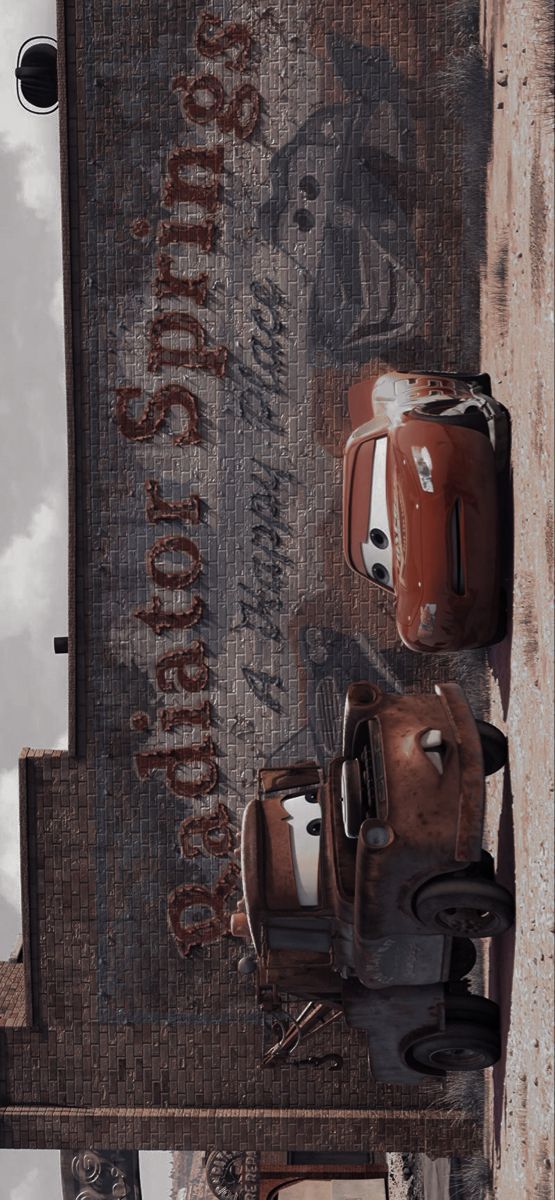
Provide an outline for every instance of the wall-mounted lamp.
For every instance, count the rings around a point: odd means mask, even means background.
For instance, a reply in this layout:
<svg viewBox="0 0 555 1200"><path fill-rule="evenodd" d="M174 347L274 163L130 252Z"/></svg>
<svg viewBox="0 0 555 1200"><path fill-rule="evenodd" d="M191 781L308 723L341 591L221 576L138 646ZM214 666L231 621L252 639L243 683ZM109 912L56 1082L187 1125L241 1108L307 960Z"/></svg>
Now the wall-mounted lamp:
<svg viewBox="0 0 555 1200"><path fill-rule="evenodd" d="M58 102L57 67L57 44L53 38L43 36L27 39L20 48L15 72L17 93L20 104L28 111L41 114L52 113L57 108Z"/></svg>

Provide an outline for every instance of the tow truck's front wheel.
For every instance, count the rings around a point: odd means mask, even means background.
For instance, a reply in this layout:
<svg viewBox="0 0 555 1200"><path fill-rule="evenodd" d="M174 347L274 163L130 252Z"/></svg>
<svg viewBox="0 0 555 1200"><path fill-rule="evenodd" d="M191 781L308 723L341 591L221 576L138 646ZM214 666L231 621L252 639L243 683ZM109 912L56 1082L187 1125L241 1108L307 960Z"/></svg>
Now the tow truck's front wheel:
<svg viewBox="0 0 555 1200"><path fill-rule="evenodd" d="M499 1030L488 1024L483 1024L470 1020L452 1020L448 1019L444 1030L420 1036L411 1043L406 1052L407 1061L425 1074L434 1074L438 1072L461 1072L482 1070L492 1065L500 1058L501 1049Z"/></svg>
<svg viewBox="0 0 555 1200"><path fill-rule="evenodd" d="M423 926L432 932L477 938L499 935L512 926L514 919L514 900L511 894L501 885L490 879L463 875L459 877L455 875L436 878L423 886L416 896L415 905L416 916Z"/></svg>

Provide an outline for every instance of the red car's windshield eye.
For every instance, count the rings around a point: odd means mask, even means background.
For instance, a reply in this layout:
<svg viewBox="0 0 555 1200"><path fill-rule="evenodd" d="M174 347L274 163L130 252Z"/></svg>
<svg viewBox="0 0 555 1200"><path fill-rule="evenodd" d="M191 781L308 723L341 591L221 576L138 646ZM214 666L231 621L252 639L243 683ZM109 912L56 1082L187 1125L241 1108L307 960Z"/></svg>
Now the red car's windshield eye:
<svg viewBox="0 0 555 1200"><path fill-rule="evenodd" d="M370 540L378 549L386 549L389 545L389 539L385 532L378 528L373 528L370 532Z"/></svg>
<svg viewBox="0 0 555 1200"><path fill-rule="evenodd" d="M379 583L385 585L389 584L390 578L389 572L383 564L379 563L375 563L372 567L372 577Z"/></svg>

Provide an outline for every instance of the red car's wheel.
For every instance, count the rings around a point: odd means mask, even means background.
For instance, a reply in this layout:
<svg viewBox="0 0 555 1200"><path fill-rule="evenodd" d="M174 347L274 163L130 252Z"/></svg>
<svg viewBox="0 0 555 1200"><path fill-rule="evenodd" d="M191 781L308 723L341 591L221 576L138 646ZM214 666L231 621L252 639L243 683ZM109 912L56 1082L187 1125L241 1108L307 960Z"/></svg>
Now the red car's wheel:
<svg viewBox="0 0 555 1200"><path fill-rule="evenodd" d="M499 935L511 927L514 921L514 898L504 887L491 879L462 875L437 878L424 885L417 894L415 901L415 910L417 918L424 927L432 932L477 938Z"/></svg>

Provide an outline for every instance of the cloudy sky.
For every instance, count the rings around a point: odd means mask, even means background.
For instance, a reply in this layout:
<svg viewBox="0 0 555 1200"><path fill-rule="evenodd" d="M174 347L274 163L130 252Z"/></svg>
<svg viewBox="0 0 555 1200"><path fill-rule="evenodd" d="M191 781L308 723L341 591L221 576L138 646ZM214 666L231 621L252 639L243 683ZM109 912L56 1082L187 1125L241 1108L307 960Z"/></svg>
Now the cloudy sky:
<svg viewBox="0 0 555 1200"><path fill-rule="evenodd" d="M66 429L62 328L60 205L57 116L33 116L21 109L16 99L14 72L19 47L28 36L55 35L55 0L4 0L0 7L0 257L4 282L0 295L0 421L0 477L3 481L2 523L0 529L0 665L1 677L0 770L0 958L7 958L20 930L19 840L17 793L17 764L20 747L50 748L67 746L67 658L53 654L53 637L67 634L67 512ZM0 1151L3 1200L33 1200L38 1195L54 1200L60 1195L58 1153ZM162 1200L169 1195L169 1155L142 1154L143 1200Z"/></svg>
<svg viewBox="0 0 555 1200"><path fill-rule="evenodd" d="M6 958L19 930L19 849L17 808L17 761L21 746L54 747L67 740L67 659L53 654L52 638L67 633L66 429L62 329L60 207L57 116L33 116L22 109L16 99L13 74L19 46L26 37L36 33L55 33L54 0L18 0L18 5L2 5L0 16L0 249L4 282L0 298L0 336L2 369L0 377L0 470L3 481L3 519L0 531L0 664L2 679L2 711L0 742L0 903L1 955Z"/></svg>

